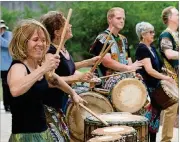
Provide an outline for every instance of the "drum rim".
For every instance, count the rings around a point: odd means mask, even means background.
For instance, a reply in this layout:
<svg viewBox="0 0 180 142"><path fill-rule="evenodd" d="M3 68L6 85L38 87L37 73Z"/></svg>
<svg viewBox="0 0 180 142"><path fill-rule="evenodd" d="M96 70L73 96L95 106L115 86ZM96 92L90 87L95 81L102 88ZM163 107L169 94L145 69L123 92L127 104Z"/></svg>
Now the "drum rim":
<svg viewBox="0 0 180 142"><path fill-rule="evenodd" d="M105 121L107 122L111 125L124 125L131 126L128 124L133 124L133 126L139 126L140 123L140 126L143 126L148 124L148 120L145 116L135 115L130 114L130 116L133 116L137 118L139 117L140 119L140 117L143 118L135 121L114 121L112 124L112 121ZM90 122L92 125L96 124L103 125L105 124L103 124L97 119L93 116L88 116L90 117L86 117L86 119L84 121L86 124ZM123 113L121 112L113 112L111 113L102 113L101 115L111 114L116 113ZM89 119L91 118L95 118L96 119Z"/></svg>
<svg viewBox="0 0 180 142"><path fill-rule="evenodd" d="M136 78L126 78L122 80L121 80L113 87L111 95L111 98L113 106L119 111L123 112L124 111L128 111L126 110L119 109L119 103L117 106L117 101L116 103L117 97L115 99L115 93L113 93L115 90L115 86L118 86L116 85L121 86L119 85L123 83L122 82L130 81L134 81L139 82L139 83L141 87L142 88L143 88L145 93L143 93L144 95L144 100L140 101L143 103L136 109L128 112L133 113L134 113L140 110L144 105L147 99L148 92L147 91L146 86L142 83L143 82Z"/></svg>
<svg viewBox="0 0 180 142"><path fill-rule="evenodd" d="M82 138L81 140L79 134L74 134L77 132L71 129L71 125L69 125L70 121L69 123L69 117L72 115L70 115L72 111L73 107L74 107L72 102L69 102L66 113L66 119L69 130L71 135L76 139L82 141ZM104 100L105 100L105 101L108 105L112 112L114 111L114 110L111 104L107 98L99 93L93 91L89 91L84 93L78 94L84 96L88 96L89 94L87 93L91 93L96 94L96 97L100 98ZM84 136L84 131L82 134L83 138ZM86 119L85 117L84 121Z"/></svg>
<svg viewBox="0 0 180 142"><path fill-rule="evenodd" d="M115 127L113 128L119 127L119 128L123 127L121 128L125 127L123 128L128 129L130 130L126 130L124 134L124 132L121 134L120 133L120 131L118 135L120 135L124 136L122 135L129 135L134 134L132 135L136 134L137 131L132 127L131 126L121 125L114 125L112 126L100 128L98 128L92 131L91 134L96 136L107 135L115 135L117 134L109 133L110 134L106 133L101 132L103 133L98 132L100 133L96 132L97 131L99 130L100 131L104 129L111 128L112 128Z"/></svg>

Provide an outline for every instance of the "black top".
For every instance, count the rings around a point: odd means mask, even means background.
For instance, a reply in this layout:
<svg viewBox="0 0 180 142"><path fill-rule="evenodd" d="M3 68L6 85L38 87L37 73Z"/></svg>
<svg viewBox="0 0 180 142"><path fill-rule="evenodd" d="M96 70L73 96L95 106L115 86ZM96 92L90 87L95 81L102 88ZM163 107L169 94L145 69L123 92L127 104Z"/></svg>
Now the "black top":
<svg viewBox="0 0 180 142"><path fill-rule="evenodd" d="M12 97L11 95L10 105L12 116L12 132L13 134L22 133L32 133L45 131L47 128L45 114L43 105L42 101L42 97L45 93L48 88L48 84L44 76L43 79L39 81L38 81L25 93L24 94L17 97ZM21 62L17 61L13 61L10 67L11 69L11 66L17 63L21 63L22 64L26 67L28 75L30 72L26 65Z"/></svg>
<svg viewBox="0 0 180 142"><path fill-rule="evenodd" d="M153 55L145 44L139 43L137 47L137 49L135 55L136 60L141 60L145 58L150 58L152 66L152 68L159 72L161 72L162 64L162 63L156 51L155 46L154 48L151 44L151 50L154 54L154 57ZM149 75L146 71L144 67L141 67L143 68L136 71L141 74L143 78L145 83L147 86L148 87L156 88L160 80Z"/></svg>
<svg viewBox="0 0 180 142"><path fill-rule="evenodd" d="M50 88L48 91L46 96L44 96L44 104L45 104L52 107L57 109L61 108L64 109L64 107L68 99L68 95L65 94L62 90L55 88ZM60 52L59 51L60 59L60 63L58 67L55 71L59 76L69 76L74 74L75 70L75 65L71 55L69 60L65 58L63 54ZM55 54L56 52L56 48L52 45L51 45L48 51L48 53L50 53Z"/></svg>
<svg viewBox="0 0 180 142"><path fill-rule="evenodd" d="M98 35L96 39L92 45L91 45L90 49L90 53L96 56L98 56L100 53L103 47L105 41L108 35L107 31L106 33L107 30ZM117 45L120 41L122 45L122 41L125 45L126 54L127 54L129 58L130 56L130 51L128 45L127 40L123 35L123 37L121 40L119 35L117 36L116 37L113 33L112 35L117 43ZM95 71L99 76L105 76L108 69L109 68L105 67L102 63L98 66L100 70L102 75L100 75L99 71L97 70ZM106 47L105 50L109 45L110 43L108 42ZM110 50L107 52L111 54L111 50Z"/></svg>

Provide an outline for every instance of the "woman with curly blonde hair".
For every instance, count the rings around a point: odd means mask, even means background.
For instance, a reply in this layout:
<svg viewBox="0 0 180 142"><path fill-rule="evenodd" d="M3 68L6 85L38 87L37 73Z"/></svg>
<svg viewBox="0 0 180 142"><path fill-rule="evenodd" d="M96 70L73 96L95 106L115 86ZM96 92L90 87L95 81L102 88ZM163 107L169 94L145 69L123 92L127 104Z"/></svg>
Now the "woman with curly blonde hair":
<svg viewBox="0 0 180 142"><path fill-rule="evenodd" d="M51 81L45 78L45 74L57 68L59 64L60 60L58 55L52 55L45 56L50 43L49 34L41 23L35 20L31 19L27 19L20 22L13 32L13 37L9 49L11 54L13 58L13 61L9 69L8 74L7 80L11 96L10 101L10 107L12 115L12 133L9 142L31 142L29 141L38 142L53 142L52 137L46 123L46 119L45 115L44 108L42 101L43 96L49 87L56 87L65 91L71 95L73 99L77 104L83 101L68 85L54 73L52 76ZM52 80L55 81L52 84Z"/></svg>

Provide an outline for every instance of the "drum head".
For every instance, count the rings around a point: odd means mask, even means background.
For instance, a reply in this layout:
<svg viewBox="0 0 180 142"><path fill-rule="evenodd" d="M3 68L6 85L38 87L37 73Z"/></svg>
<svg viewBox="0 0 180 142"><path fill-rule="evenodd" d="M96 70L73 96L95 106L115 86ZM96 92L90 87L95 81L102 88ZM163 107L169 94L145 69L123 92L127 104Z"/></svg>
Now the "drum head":
<svg viewBox="0 0 180 142"><path fill-rule="evenodd" d="M107 142L121 140L122 138L122 136L120 135L110 135L106 136L101 136L95 137L87 141L90 142Z"/></svg>
<svg viewBox="0 0 180 142"><path fill-rule="evenodd" d="M165 80L161 80L161 85L163 89L166 93L168 95L172 97L170 98L173 98L177 100L177 102L179 97L178 90L179 90L177 86Z"/></svg>
<svg viewBox="0 0 180 142"><path fill-rule="evenodd" d="M142 125L146 125L148 123L148 119L146 117L137 115L133 115L129 113L115 112L111 112L113 113L105 113L98 115L100 118L112 125L125 125L129 124L133 125L137 124L138 126L138 124L142 126ZM96 124L99 122L100 123L98 119L93 116L89 116L85 121L86 121Z"/></svg>
<svg viewBox="0 0 180 142"><path fill-rule="evenodd" d="M98 136L107 135L118 135L116 134L120 135L124 135L134 133L137 131L132 127L122 125L120 126L113 126L109 127L99 128L91 132L93 133L90 134Z"/></svg>
<svg viewBox="0 0 180 142"><path fill-rule="evenodd" d="M71 135L73 136L80 141L83 141L84 139L84 119L89 116L91 116L92 115L83 109L84 108L79 107L79 111L76 106L73 105L73 103L70 103L68 106L66 115L68 126L70 130ZM97 93L93 92L88 92L80 94L81 97L89 103L84 105L87 107L97 114L109 112L113 112L113 108L111 104L109 103L108 99L101 95Z"/></svg>
<svg viewBox="0 0 180 142"><path fill-rule="evenodd" d="M146 101L147 97L147 91L145 86L142 82L137 79L133 78L127 78L120 81L116 84L112 90L112 102L115 107L118 111L126 112L130 112L133 113L139 111L144 105Z"/></svg>

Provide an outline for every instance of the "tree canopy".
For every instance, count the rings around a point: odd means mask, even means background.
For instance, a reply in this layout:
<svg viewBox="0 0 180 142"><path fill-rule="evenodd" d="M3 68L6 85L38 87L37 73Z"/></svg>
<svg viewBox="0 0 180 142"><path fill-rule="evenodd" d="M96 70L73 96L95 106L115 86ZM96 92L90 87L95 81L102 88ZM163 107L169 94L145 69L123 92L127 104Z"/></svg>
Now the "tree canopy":
<svg viewBox="0 0 180 142"><path fill-rule="evenodd" d="M72 25L73 38L67 42L68 49L73 56L75 61L90 57L89 50L90 47L93 42L98 34L103 31L107 28L107 20L106 15L108 10L113 7L120 7L124 8L126 16L125 27L120 33L127 37L130 46L133 53L134 53L135 45L139 42L135 30L135 25L139 22L145 21L151 23L155 28L156 33L155 40L156 45L157 39L161 32L164 30L165 26L162 22L161 17L161 13L163 9L169 6L175 6L178 10L178 1L148 1L144 2L140 1L85 1L70 1L62 2L55 1L53 7L49 7L45 2L38 2L39 6L39 11L32 11L29 7L25 6L24 11L14 11L1 7L2 11L2 18L7 22L12 30L16 23L19 19L32 18L39 19L40 16L51 10L59 10L65 13L65 18L67 15L69 7L73 9L73 10L70 22ZM133 56L135 54L130 54Z"/></svg>

